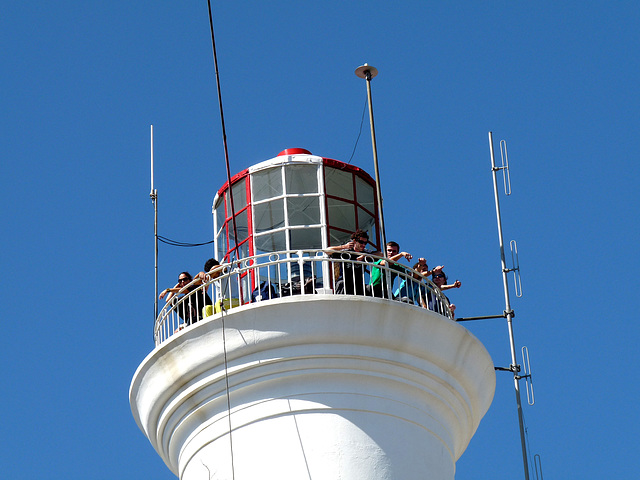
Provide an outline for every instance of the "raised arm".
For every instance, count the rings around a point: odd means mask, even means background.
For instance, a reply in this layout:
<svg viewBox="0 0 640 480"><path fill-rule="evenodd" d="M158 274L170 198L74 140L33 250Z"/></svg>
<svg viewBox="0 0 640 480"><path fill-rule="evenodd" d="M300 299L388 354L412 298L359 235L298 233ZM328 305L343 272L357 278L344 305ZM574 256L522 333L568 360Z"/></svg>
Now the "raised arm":
<svg viewBox="0 0 640 480"><path fill-rule="evenodd" d="M167 288L160 293L159 298L162 299L167 295L166 302L169 302L173 296L181 290L182 289L178 286L181 284L177 284L173 287L169 288Z"/></svg>
<svg viewBox="0 0 640 480"><path fill-rule="evenodd" d="M461 286L461 282L458 280L456 280L453 284L445 285L441 286L440 289L444 291L445 290L451 289L454 288L460 288Z"/></svg>
<svg viewBox="0 0 640 480"><path fill-rule="evenodd" d="M353 251L354 249L354 241L352 240L347 243L341 245L335 246L331 246L327 247L327 250L338 252L348 250Z"/></svg>

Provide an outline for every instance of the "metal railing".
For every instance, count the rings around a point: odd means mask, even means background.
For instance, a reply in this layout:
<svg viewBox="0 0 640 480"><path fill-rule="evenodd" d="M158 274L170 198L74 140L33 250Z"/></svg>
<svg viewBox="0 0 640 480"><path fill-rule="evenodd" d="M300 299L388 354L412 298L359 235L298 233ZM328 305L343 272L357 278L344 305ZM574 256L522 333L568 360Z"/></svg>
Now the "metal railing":
<svg viewBox="0 0 640 480"><path fill-rule="evenodd" d="M217 316L231 309L252 303L299 295L355 295L401 302L436 312L453 320L448 299L430 280L409 267L392 262L384 266L375 264L381 257L351 252L338 252L326 250L296 250L267 253L246 258L223 265L218 271L203 282L197 278L182 289L182 295L175 295L160 311L154 326L154 338L157 346L176 332L208 317ZM371 286L371 275L374 269L380 269L379 282Z"/></svg>

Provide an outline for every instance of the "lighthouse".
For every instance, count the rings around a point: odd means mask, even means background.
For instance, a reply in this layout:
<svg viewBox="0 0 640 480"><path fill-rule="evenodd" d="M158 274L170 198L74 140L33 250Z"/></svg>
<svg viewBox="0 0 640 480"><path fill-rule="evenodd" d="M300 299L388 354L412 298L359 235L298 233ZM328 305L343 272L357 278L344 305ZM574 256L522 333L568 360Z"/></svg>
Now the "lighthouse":
<svg viewBox="0 0 640 480"><path fill-rule="evenodd" d="M462 455L492 401L495 388L494 364L485 348L467 329L454 321L446 298L429 280L407 268L401 270L377 263L382 250L375 182L364 170L340 161L317 156L304 149L288 149L237 174L216 192L212 207L215 255L221 266L206 281L160 311L154 326L155 347L137 368L128 394L134 419L169 469L182 480L210 479L223 480L373 480L454 479L456 460ZM359 255L331 247L348 244L354 231L365 232L368 243ZM380 269L386 286L379 295L367 288L373 269ZM417 295L409 298L395 293L401 280ZM354 288L338 289L339 283L352 282ZM206 292L213 301L203 303Z"/></svg>

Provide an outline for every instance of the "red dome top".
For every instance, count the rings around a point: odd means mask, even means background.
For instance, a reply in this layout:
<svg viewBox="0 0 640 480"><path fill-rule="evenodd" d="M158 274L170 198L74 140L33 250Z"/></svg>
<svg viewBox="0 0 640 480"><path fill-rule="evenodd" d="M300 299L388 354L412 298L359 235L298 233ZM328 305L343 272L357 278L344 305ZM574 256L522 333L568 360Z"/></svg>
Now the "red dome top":
<svg viewBox="0 0 640 480"><path fill-rule="evenodd" d="M301 148L291 148L283 150L276 156L294 155L299 154L303 154L312 155L311 152L305 149Z"/></svg>

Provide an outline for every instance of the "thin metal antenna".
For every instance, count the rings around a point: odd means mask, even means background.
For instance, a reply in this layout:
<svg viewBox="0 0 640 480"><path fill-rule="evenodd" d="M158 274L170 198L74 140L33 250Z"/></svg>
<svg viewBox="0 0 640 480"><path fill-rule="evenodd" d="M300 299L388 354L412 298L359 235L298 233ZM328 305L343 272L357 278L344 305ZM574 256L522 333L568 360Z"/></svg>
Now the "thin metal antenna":
<svg viewBox="0 0 640 480"><path fill-rule="evenodd" d="M505 195L509 196L511 193L511 187L509 170L507 150L506 140L501 140L500 145L501 158L502 162L501 168L503 172L503 177L505 188Z"/></svg>
<svg viewBox="0 0 640 480"><path fill-rule="evenodd" d="M382 242L381 250L386 253L386 238L383 211L381 188L378 164L377 149L375 133L373 110L371 88L370 84L372 79L378 74L378 70L376 68L365 63L365 64L357 68L355 71L355 75L366 80L368 100L371 132L373 153L377 192L378 210L380 221L381 242Z"/></svg>
<svg viewBox="0 0 640 480"><path fill-rule="evenodd" d="M151 186L150 197L154 205L154 227L155 249L155 284L154 321L158 316L158 206L157 202L158 198L157 191L154 187L154 149L153 128L153 124L150 127L150 146L151 168Z"/></svg>
<svg viewBox="0 0 640 480"><path fill-rule="evenodd" d="M511 310L507 277L508 270L506 266L499 201L496 171L504 168L496 168L495 161L492 132L489 132L490 153L496 210L500 250L505 302L505 312L509 335L511 355L511 364L509 370L513 373L520 433L525 480L529 480L529 473L524 424L520 394L519 382L520 378L519 373L520 367L517 363L516 356L512 317L513 319L513 310Z"/></svg>
<svg viewBox="0 0 640 480"><path fill-rule="evenodd" d="M539 454L535 454L537 455L534 455L534 461L536 477L537 480L543 480L543 477L541 463L541 458Z"/></svg>
<svg viewBox="0 0 640 480"><path fill-rule="evenodd" d="M511 240L510 245L511 252L512 256L512 262L513 268L509 270L514 272L515 293L518 298L522 297L522 290L520 272L519 261L518 256L517 245L515 240Z"/></svg>
<svg viewBox="0 0 640 480"><path fill-rule="evenodd" d="M522 347L523 365L523 373L525 374L520 377L524 378L526 382L527 399L529 405L534 405L535 401L534 395L532 378L530 362L528 348L525 346Z"/></svg>

